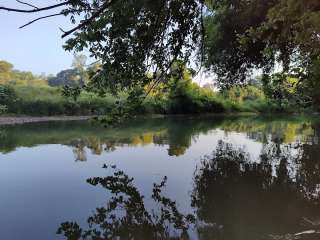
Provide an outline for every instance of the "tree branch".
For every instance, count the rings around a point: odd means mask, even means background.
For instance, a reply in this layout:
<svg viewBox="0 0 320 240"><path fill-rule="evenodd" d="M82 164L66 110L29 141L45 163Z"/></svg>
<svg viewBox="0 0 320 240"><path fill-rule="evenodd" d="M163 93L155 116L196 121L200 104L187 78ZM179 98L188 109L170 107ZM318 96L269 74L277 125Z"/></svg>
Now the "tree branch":
<svg viewBox="0 0 320 240"><path fill-rule="evenodd" d="M18 3L26 5L31 7L35 9L39 9L39 8L29 3L24 2L17 0L16 0Z"/></svg>
<svg viewBox="0 0 320 240"><path fill-rule="evenodd" d="M66 5L70 3L70 1L65 1L67 2L64 2L57 4L41 8L37 8L29 10L21 9L12 8L2 7L0 5L0 10L3 10L11 12L29 13L33 13L37 12L44 11L59 7Z"/></svg>
<svg viewBox="0 0 320 240"><path fill-rule="evenodd" d="M117 0L110 0L110 1L103 4L100 9L96 12L89 18L85 20L84 20L78 25L72 29L68 31L67 31L62 35L62 39L63 38L67 36L81 28L87 25L88 25L96 18L105 10Z"/></svg>
<svg viewBox="0 0 320 240"><path fill-rule="evenodd" d="M63 15L65 14L63 13L56 13L58 14L54 14L41 17L35 19L19 27L21 29L27 26L32 24L33 23L42 19L43 19L56 16Z"/></svg>

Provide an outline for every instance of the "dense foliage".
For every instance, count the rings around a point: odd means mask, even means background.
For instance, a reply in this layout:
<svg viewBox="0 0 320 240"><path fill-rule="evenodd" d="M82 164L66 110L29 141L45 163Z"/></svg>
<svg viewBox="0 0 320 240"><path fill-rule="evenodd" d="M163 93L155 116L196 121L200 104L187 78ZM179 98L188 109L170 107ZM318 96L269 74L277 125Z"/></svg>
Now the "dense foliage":
<svg viewBox="0 0 320 240"><path fill-rule="evenodd" d="M270 1L258 0L247 1L243 0L228 0L226 1L212 1L208 8L212 11L205 18L206 34L204 44L205 65L209 69L214 71L219 77L218 84L223 88L228 88L236 84L245 84L250 74L257 69L261 69L266 76L265 81L266 85L273 85L275 77L279 79L279 74L272 76L273 71L277 71L284 75L280 78L294 77L298 79L297 87L300 94L290 101L307 104L312 101L314 106L318 106L318 90L310 90L318 87L317 83L319 78L314 77L318 69L320 42L319 36L320 30L320 2L311 0L274 0ZM278 88L286 88L286 81L278 81ZM279 95L277 88L273 95ZM268 79L272 82L267 83ZM284 83L282 87L280 82Z"/></svg>
<svg viewBox="0 0 320 240"><path fill-rule="evenodd" d="M92 78L92 82L98 89L105 88L109 89L115 92L120 89L134 87L137 85L144 85L150 80L145 73L153 69L153 73L161 73L157 75L158 81L166 81L169 70L174 62L179 59L184 61L188 60L193 50L193 46L198 42L200 35L200 25L199 18L202 8L201 1L193 0L180 1L176 0L160 0L156 1L144 0L137 0L131 1L121 0L113 1L74 1L72 8L80 10L88 21L88 25L82 25L67 42L65 46L66 50L82 50L87 47L93 56L102 62L102 68L100 72ZM71 13L72 17L76 14ZM101 12L99 15L95 14Z"/></svg>

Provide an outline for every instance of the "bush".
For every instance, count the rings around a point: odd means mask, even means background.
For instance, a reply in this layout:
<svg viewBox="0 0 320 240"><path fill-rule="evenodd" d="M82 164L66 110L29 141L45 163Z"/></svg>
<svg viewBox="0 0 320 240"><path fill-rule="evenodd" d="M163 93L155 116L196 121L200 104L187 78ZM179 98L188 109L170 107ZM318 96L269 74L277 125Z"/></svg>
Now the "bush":
<svg viewBox="0 0 320 240"><path fill-rule="evenodd" d="M111 103L103 102L89 102L85 101L77 102L62 100L64 101L50 101L42 100L28 101L18 100L15 104L11 106L8 112L18 114L37 116L45 115L49 116L54 115L100 115L108 113L112 107Z"/></svg>
<svg viewBox="0 0 320 240"><path fill-rule="evenodd" d="M0 85L0 105L2 105L7 106L12 104L17 100L17 96L16 93L12 87L7 85Z"/></svg>

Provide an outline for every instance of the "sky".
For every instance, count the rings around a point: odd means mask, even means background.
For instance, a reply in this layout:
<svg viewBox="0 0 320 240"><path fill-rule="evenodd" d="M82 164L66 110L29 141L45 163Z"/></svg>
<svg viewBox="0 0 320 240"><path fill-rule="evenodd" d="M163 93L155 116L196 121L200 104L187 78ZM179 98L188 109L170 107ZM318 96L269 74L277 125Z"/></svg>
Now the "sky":
<svg viewBox="0 0 320 240"><path fill-rule="evenodd" d="M65 41L61 39L61 32L58 27L60 27L65 30L70 28L72 26L69 21L69 19L63 16L59 16L41 20L23 29L19 29L20 26L37 17L58 12L57 10L53 11L48 11L36 15L28 13L15 13L3 11L0 11L0 27L1 31L0 44L0 60L5 60L11 63L15 66L15 69L26 71L30 71L36 74L46 73L47 74L55 74L63 69L69 68L72 63L73 53L64 51L62 47ZM28 9L29 7L18 3L14 0L0 0L0 6L13 7L24 9ZM55 4L59 1L53 0L24 0L39 7Z"/></svg>

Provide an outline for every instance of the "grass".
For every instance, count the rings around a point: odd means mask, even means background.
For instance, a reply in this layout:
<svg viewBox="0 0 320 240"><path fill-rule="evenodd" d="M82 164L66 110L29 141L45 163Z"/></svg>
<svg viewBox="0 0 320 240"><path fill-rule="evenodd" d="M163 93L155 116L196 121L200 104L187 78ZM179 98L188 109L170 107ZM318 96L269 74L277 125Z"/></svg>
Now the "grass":
<svg viewBox="0 0 320 240"><path fill-rule="evenodd" d="M18 86L14 86L14 89L18 98L24 101L49 101L56 102L63 101L63 97L61 96L61 92L59 88L55 88L48 86L22 86L16 85Z"/></svg>
<svg viewBox="0 0 320 240"><path fill-rule="evenodd" d="M89 93L83 92L80 96L77 101L63 97L59 88L57 88L46 86L14 86L14 90L16 94L16 99L12 102L8 104L8 113L28 115L38 116L49 115L47 116L56 115L96 115L107 114L114 105L116 99L109 95L102 97Z"/></svg>

